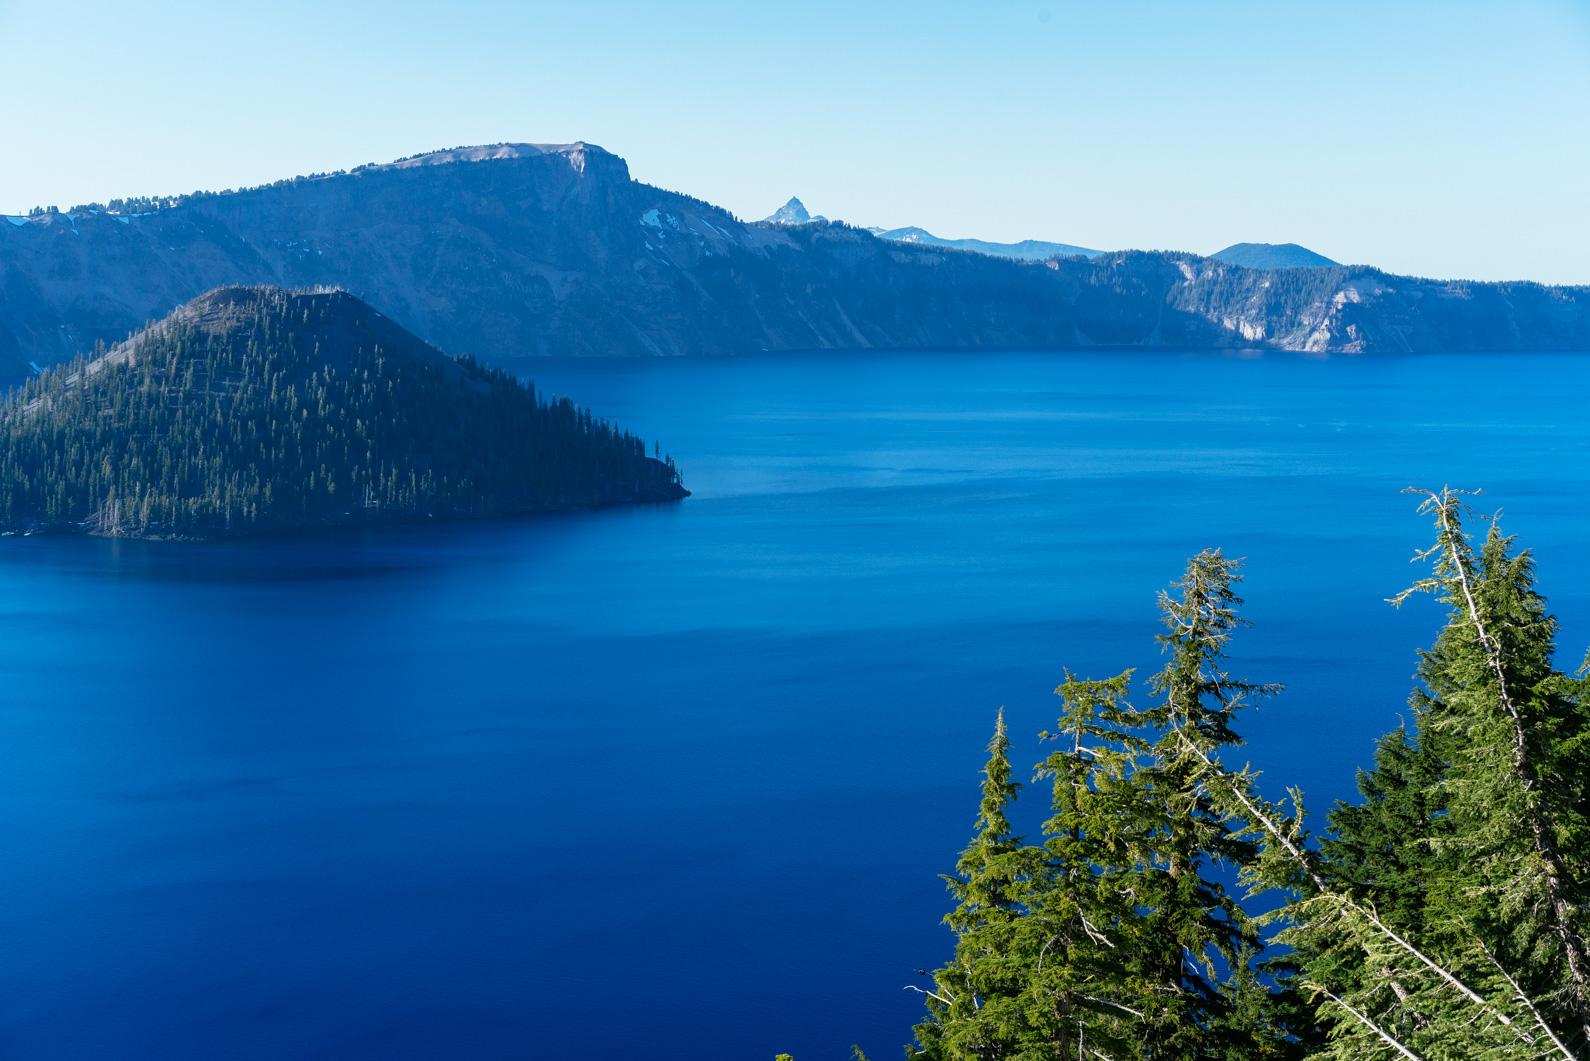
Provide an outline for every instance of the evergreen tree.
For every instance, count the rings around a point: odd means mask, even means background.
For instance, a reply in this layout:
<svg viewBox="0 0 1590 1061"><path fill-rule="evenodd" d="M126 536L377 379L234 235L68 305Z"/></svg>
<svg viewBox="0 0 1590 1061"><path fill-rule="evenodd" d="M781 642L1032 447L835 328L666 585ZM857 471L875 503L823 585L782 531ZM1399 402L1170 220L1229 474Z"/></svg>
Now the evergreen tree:
<svg viewBox="0 0 1590 1061"><path fill-rule="evenodd" d="M1239 626L1236 563L1210 551L1191 560L1178 597L1161 596L1167 631L1160 639L1170 658L1151 684L1162 702L1141 712L1127 702L1131 671L1103 681L1071 676L1055 690L1065 705L1055 733L1040 735L1061 744L1038 767L1052 782L1052 803L1042 848L1022 847L1009 833L1005 810L1014 797L1002 720L991 749L979 834L963 857L951 886L961 903L947 920L957 931L957 960L938 973L929 1004L932 1019L917 1030L923 1052L943 1057L1202 1059L1298 1055L1298 1042L1254 966L1263 948L1257 926L1211 874L1221 866L1243 866L1257 848L1230 826L1206 788L1215 753L1241 742L1230 721L1248 698L1275 690L1234 679L1219 668L1231 631Z"/></svg>
<svg viewBox="0 0 1590 1061"><path fill-rule="evenodd" d="M1437 525L1435 576L1414 588L1433 591L1452 608L1436 646L1421 656L1420 675L1427 691L1422 701L1433 742L1445 752L1448 766L1440 788L1450 807L1453 829L1444 843L1453 870L1438 877L1434 897L1445 917L1469 927L1500 966L1511 971L1524 994L1542 1001L1543 1014L1558 1032L1590 1047L1590 956L1586 949L1584 908L1590 893L1590 722L1585 685L1553 667L1557 623L1535 587L1533 558L1493 523L1477 557L1462 526L1465 509L1458 494L1445 491L1426 498Z"/></svg>
<svg viewBox="0 0 1590 1061"><path fill-rule="evenodd" d="M1357 786L1364 802L1357 804L1338 803L1328 817L1332 832L1321 840L1322 872L1328 875L1330 889L1366 909L1372 909L1384 924L1418 949L1450 959L1454 942L1461 951L1463 942L1441 927L1438 912L1432 908L1432 892L1453 869L1444 841L1452 832L1441 782L1446 761L1434 748L1420 694L1414 695L1419 737L1413 739L1402 726L1379 739L1373 769L1359 772ZM1298 962L1315 984L1328 985L1333 994L1363 1006L1401 1041L1427 1048L1424 1033L1432 1018L1415 999L1416 989L1429 983L1428 971L1406 953L1363 931L1340 933L1328 919L1317 932L1300 934ZM1321 1016L1338 1027L1337 1046L1327 1051L1344 1057L1359 1056L1369 1042L1387 1046L1338 1005L1334 1012L1328 1006ZM1484 1049L1471 1037L1465 1049ZM1437 980L1437 992L1451 988ZM1451 1008L1443 998L1435 1008Z"/></svg>
<svg viewBox="0 0 1590 1061"><path fill-rule="evenodd" d="M1453 870L1445 841L1452 832L1443 788L1444 760L1435 749L1426 710L1416 711L1419 737L1411 737L1403 725L1378 740L1372 770L1358 772L1357 788L1364 801L1356 805L1340 802L1328 817L1332 832L1321 839L1321 850L1337 884L1356 899L1374 902L1383 918L1392 925L1411 930L1427 921L1430 888Z"/></svg>
<svg viewBox="0 0 1590 1061"><path fill-rule="evenodd" d="M1298 791L1277 804L1260 796L1252 770L1227 767L1220 757L1242 743L1233 719L1244 703L1277 690L1232 678L1222 668L1230 637L1239 626L1238 565L1212 550L1193 558L1174 595L1162 594L1164 668L1149 683L1157 701L1141 712L1126 703L1130 672L1101 682L1066 677L1057 749L1038 768L1054 784L1043 847L1025 847L1009 833L1007 811L1015 795L1002 720L991 750L979 833L958 867L957 960L940 973L918 1041L934 1057L1060 1059L1400 1058L1409 1061L1586 1061L1590 1045L1584 1014L1584 915L1590 872L1590 678L1565 676L1553 663L1556 623L1535 587L1532 559L1493 525L1478 555L1470 549L1458 496L1446 491L1426 497L1437 524L1434 574L1411 589L1435 592L1451 609L1434 647L1421 654L1412 733L1401 727L1378 742L1373 769L1359 772L1360 803L1336 805L1331 834L1312 847ZM1291 900L1275 913L1251 919L1212 875L1233 866L1252 895L1279 890ZM1262 926L1278 922L1289 954L1263 961Z"/></svg>
<svg viewBox="0 0 1590 1061"><path fill-rule="evenodd" d="M917 1027L917 1045L925 1056L949 1059L1011 1058L1026 1061L1076 1061L1084 1057L1131 1057L1145 986L1132 979L1127 957L1141 945L1142 927L1136 911L1127 862L1130 832L1140 831L1141 806L1129 780L1133 740L1120 740L1119 721L1129 710L1124 701L1130 672L1104 681L1069 679L1056 690L1066 704L1055 739L1067 745L1040 764L1039 774L1053 779L1053 808L1043 847L1027 846L1010 834L1006 813L1020 786L1012 781L1002 712L985 773L979 832L958 863L958 876L947 879L960 904L945 920L957 932L956 960L934 973L935 991L926 994L931 1018Z"/></svg>
<svg viewBox="0 0 1590 1061"><path fill-rule="evenodd" d="M1264 949L1258 929L1234 897L1208 875L1219 867L1243 868L1256 857L1257 847L1228 822L1228 812L1218 805L1207 784L1210 771L1220 772L1219 752L1243 743L1233 726L1234 715L1253 698L1276 694L1280 687L1241 681L1221 669L1230 637L1248 622L1239 616L1240 563L1210 549L1193 557L1175 587L1180 595L1160 594L1164 632L1156 637L1168 661L1149 683L1160 702L1141 714L1141 722L1160 732L1140 780L1145 798L1160 815L1160 824L1139 856L1138 883L1151 928L1138 959L1143 975L1157 986L1157 1003L1145 1024L1145 1057L1189 1059L1222 1055L1255 1047L1232 1019L1238 996L1250 1007L1256 1000L1249 963ZM1231 970L1230 983L1222 979L1222 970Z"/></svg>
<svg viewBox="0 0 1590 1061"><path fill-rule="evenodd" d="M1153 990L1133 961L1153 929L1141 913L1133 856L1154 824L1136 779L1137 758L1147 749L1144 740L1130 731L1136 717L1127 699L1132 671L1104 680L1079 679L1069 673L1055 692L1064 704L1056 732L1039 735L1062 745L1039 765L1039 775L1052 779L1051 817L1044 823L1043 872L1035 877L1028 913L1043 942L1030 985L1032 1026L1042 1029L1043 1052L1032 1055L1059 1059L1134 1056Z"/></svg>
<svg viewBox="0 0 1590 1061"><path fill-rule="evenodd" d="M1009 742L1002 708L988 750L975 836L956 863L957 875L944 878L958 905L944 920L957 936L954 960L933 973L934 989L923 992L930 1017L915 1028L919 1051L927 1057L949 1059L993 1059L1018 1057L1023 1033L1022 998L1030 956L1026 952L1026 926L1020 922L1031 875L1031 851L1012 833L1007 812L1022 785L1013 780L1009 759Z"/></svg>
<svg viewBox="0 0 1590 1061"><path fill-rule="evenodd" d="M1432 591L1452 608L1434 648L1420 655L1421 688L1414 693L1417 740L1398 730L1381 741L1374 770L1359 778L1365 802L1333 813L1336 835L1322 843L1324 861L1290 853L1306 870L1284 939L1296 946L1331 1039L1326 1055L1342 1059L1381 1056L1465 1059L1553 1057L1568 1061L1586 1048L1575 990L1574 949L1583 899L1584 688L1550 666L1555 626L1534 586L1531 560L1493 526L1480 556L1474 557L1463 529L1460 496L1444 490L1425 501L1436 520L1435 571L1409 591Z"/></svg>

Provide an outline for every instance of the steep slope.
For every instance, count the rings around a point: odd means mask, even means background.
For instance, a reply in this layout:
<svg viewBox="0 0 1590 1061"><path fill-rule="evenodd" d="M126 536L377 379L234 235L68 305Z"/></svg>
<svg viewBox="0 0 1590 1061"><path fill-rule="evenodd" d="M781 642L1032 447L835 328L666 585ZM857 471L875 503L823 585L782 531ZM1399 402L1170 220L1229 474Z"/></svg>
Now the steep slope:
<svg viewBox="0 0 1590 1061"><path fill-rule="evenodd" d="M683 497L674 468L646 456L643 443L563 401L543 402L532 387L468 360L451 360L345 292L230 288L208 293L103 356L46 371L0 405L0 522L12 529L63 529L118 536L189 538L257 532L285 526L474 517Z"/></svg>
<svg viewBox="0 0 1590 1061"><path fill-rule="evenodd" d="M1170 305L1252 345L1313 352L1424 352L1478 350L1590 350L1590 287L1547 287L1531 283L1485 283L1435 281L1395 276L1372 269L1340 266L1266 271L1229 267L1208 258L1166 297Z"/></svg>
<svg viewBox="0 0 1590 1061"><path fill-rule="evenodd" d="M884 240L840 223L746 224L708 203L632 181L623 160L593 145L506 144L433 153L394 163L241 191L140 204L138 214L77 211L0 224L0 375L17 375L118 339L206 290L225 285L338 286L354 292L431 344L486 359L522 355L734 354L762 349L1120 344L1261 345L1331 350L1590 349L1590 289L1435 282L1342 268L1265 272L1177 253L1111 252L1087 260L1014 261L946 247Z"/></svg>
<svg viewBox="0 0 1590 1061"><path fill-rule="evenodd" d="M882 239L964 250L1005 258L1040 261L1057 256L1074 256L1095 257L1103 252L1068 244L1026 239L1016 243L1002 243L973 239L947 239L938 237L917 226L887 230L871 228L867 230Z"/></svg>
<svg viewBox="0 0 1590 1061"><path fill-rule="evenodd" d="M1340 264L1297 244L1238 243L1214 253L1210 257L1229 264L1258 269L1269 269L1334 266Z"/></svg>

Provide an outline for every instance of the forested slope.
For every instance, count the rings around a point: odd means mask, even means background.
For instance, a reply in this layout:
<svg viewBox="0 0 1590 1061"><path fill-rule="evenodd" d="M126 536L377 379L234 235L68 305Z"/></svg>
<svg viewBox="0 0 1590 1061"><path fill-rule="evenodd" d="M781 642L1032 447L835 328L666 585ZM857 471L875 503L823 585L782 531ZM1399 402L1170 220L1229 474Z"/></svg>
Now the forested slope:
<svg viewBox="0 0 1590 1061"><path fill-rule="evenodd" d="M75 530L115 536L198 537L250 533L284 526L473 517L683 497L672 463L646 457L644 444L563 399L550 401L502 371L444 356L347 293L231 288L208 293L116 349L38 375L0 406L0 521L12 528Z"/></svg>

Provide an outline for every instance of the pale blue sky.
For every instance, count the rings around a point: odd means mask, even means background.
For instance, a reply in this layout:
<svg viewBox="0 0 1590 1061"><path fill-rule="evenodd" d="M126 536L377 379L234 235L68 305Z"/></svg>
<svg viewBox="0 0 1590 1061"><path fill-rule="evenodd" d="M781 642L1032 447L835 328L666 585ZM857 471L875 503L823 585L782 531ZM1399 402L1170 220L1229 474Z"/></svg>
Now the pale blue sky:
<svg viewBox="0 0 1590 1061"><path fill-rule="evenodd" d="M976 2L641 3L345 2L268 3L0 0L0 212L115 197L240 186L473 142L588 140L626 157L636 178L699 196L754 219L796 194L814 211L859 224L920 225L942 236L1212 251L1235 241L1299 242L1337 259L1423 275L1590 283L1590 0L1511 0L1505 3L1071 3L1064 0L983 0Z"/></svg>

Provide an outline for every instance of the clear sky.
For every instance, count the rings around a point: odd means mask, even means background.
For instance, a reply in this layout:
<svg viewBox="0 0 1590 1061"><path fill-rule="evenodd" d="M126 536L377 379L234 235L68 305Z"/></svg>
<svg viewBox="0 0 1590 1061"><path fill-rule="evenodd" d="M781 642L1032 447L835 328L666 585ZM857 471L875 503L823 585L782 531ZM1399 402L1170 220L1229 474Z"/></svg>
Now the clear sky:
<svg viewBox="0 0 1590 1061"><path fill-rule="evenodd" d="M474 142L589 140L625 157L637 179L693 194L754 220L798 194L813 212L863 225L920 225L942 236L1212 252L1236 241L1299 242L1335 259L1430 276L1590 283L1590 0L1229 3L1040 0L729 2L336 2L274 3L0 0L0 213L125 196L235 187Z"/></svg>

